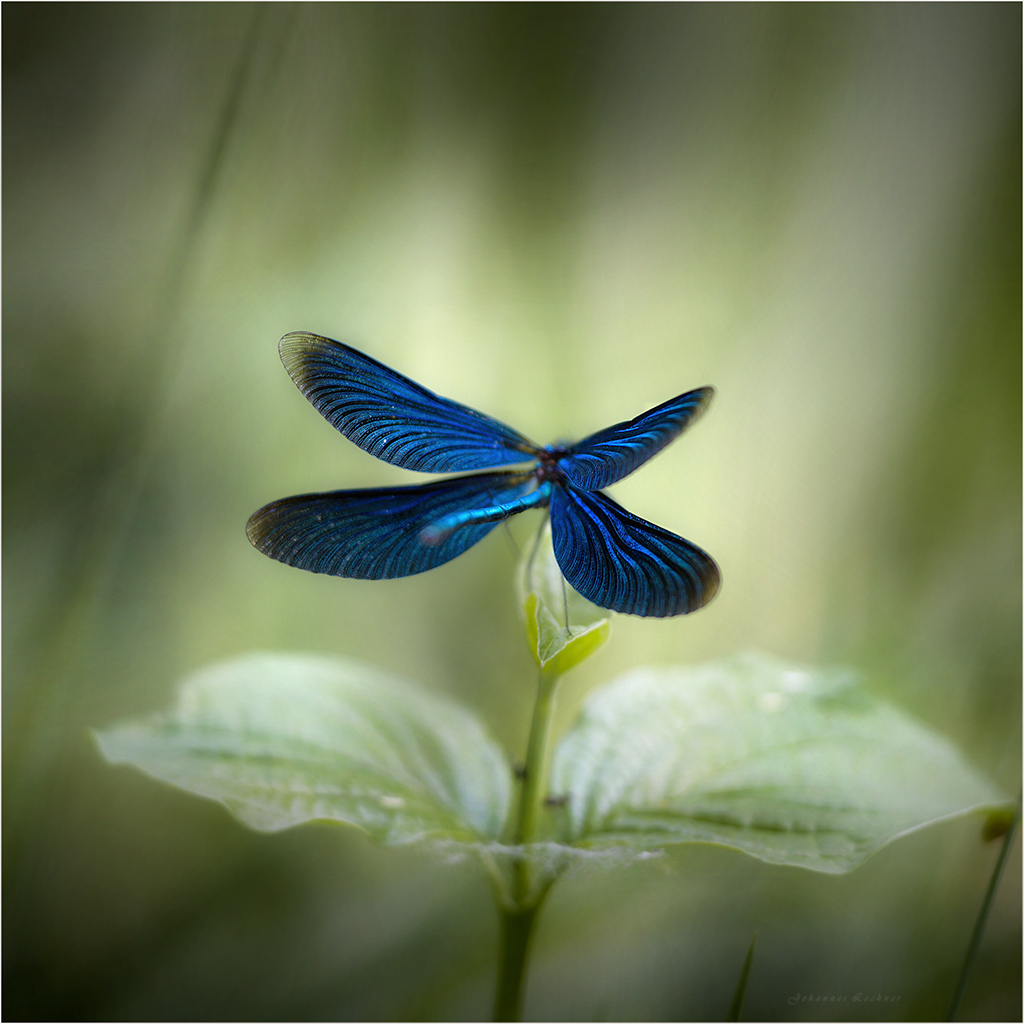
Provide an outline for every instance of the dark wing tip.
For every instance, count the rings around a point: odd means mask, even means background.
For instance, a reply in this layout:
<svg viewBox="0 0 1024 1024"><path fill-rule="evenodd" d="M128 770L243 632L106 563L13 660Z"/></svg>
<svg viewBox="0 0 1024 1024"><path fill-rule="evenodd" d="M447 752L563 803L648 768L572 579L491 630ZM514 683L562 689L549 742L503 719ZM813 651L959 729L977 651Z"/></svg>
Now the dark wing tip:
<svg viewBox="0 0 1024 1024"><path fill-rule="evenodd" d="M295 383L301 387L301 383L306 374L306 363L310 355L316 352L322 352L332 347L345 348L342 344L326 337L308 332L297 331L288 333L281 338L278 345L279 356L286 370Z"/></svg>
<svg viewBox="0 0 1024 1024"><path fill-rule="evenodd" d="M697 408L689 420L687 425L691 424L706 411L717 390L712 385L707 385L693 390L687 394L693 396L697 399Z"/></svg>
<svg viewBox="0 0 1024 1024"><path fill-rule="evenodd" d="M265 554L271 554L269 549L273 547L269 536L274 523L274 518L272 514L279 502L273 502L259 509L250 516L246 523L245 531L248 539L255 548Z"/></svg>
<svg viewBox="0 0 1024 1024"><path fill-rule="evenodd" d="M687 614L705 607L717 594L721 586L721 573L718 565L712 557L692 542L688 542L693 550L690 555L697 556L699 564L694 573L700 584L691 593L687 593L684 607L674 614Z"/></svg>
<svg viewBox="0 0 1024 1024"><path fill-rule="evenodd" d="M301 331L287 332L280 340L278 347L280 352L312 342L332 344L339 344L332 339L311 332Z"/></svg>

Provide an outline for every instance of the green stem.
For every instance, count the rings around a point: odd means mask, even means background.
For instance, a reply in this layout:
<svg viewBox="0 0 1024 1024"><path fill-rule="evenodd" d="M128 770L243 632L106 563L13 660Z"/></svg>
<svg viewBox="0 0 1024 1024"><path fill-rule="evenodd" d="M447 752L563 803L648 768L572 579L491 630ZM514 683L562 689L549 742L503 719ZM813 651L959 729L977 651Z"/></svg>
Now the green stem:
<svg viewBox="0 0 1024 1024"><path fill-rule="evenodd" d="M546 793L548 764L547 751L551 717L554 706L554 694L558 676L541 671L528 744L523 782L513 843L520 845L534 841L538 838L540 815Z"/></svg>
<svg viewBox="0 0 1024 1024"><path fill-rule="evenodd" d="M538 905L524 909L505 909L501 915L501 944L498 979L495 1001L494 1020L501 1022L519 1021L523 984L525 976L528 950L534 922L539 909Z"/></svg>
<svg viewBox="0 0 1024 1024"><path fill-rule="evenodd" d="M1007 858L1020 817L1020 797L1018 797L1018 807L1007 829L1002 846L994 868L974 927L948 1014L947 1021L954 1021L966 988L967 978L976 957L1001 874Z"/></svg>
<svg viewBox="0 0 1024 1024"><path fill-rule="evenodd" d="M495 1021L519 1021L523 987L528 963L529 946L536 917L553 878L545 878L527 848L512 863L511 901L500 908L501 922L501 943L494 1016ZM539 679L513 836L513 845L523 848L536 841L540 835L541 816L547 789L548 759L548 741L558 675L542 672Z"/></svg>

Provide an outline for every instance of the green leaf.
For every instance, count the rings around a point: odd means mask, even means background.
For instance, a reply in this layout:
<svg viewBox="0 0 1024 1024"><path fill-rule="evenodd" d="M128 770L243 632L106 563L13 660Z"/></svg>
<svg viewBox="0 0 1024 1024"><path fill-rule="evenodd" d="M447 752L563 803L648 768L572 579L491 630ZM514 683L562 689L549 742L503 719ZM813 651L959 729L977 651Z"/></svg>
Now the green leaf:
<svg viewBox="0 0 1024 1024"><path fill-rule="evenodd" d="M555 559L551 540L550 521L544 525L536 546L521 563L517 577L517 585L528 646L538 666L542 671L555 675L563 674L597 650L609 638L610 616L608 611L592 604L567 585Z"/></svg>
<svg viewBox="0 0 1024 1024"><path fill-rule="evenodd" d="M256 829L272 831L311 821L336 821L360 827L381 844L399 844L427 838L463 842L492 841L499 836L510 801L511 775L506 758L475 717L456 704L428 694L368 666L345 660L268 653L250 655L207 668L182 683L174 709L117 724L97 734L99 746L109 762L132 764L151 775L190 792L222 802L242 822Z"/></svg>
<svg viewBox="0 0 1024 1024"><path fill-rule="evenodd" d="M987 781L971 769L947 741L898 710L875 699L859 687L853 673L837 669L807 669L753 654L706 666L634 670L590 697L578 722L559 744L552 767L551 792L567 799L564 839L578 847L636 853L678 842L714 843L736 848L765 861L836 873L851 870L882 846L901 835L946 818L1005 805L1006 799Z"/></svg>

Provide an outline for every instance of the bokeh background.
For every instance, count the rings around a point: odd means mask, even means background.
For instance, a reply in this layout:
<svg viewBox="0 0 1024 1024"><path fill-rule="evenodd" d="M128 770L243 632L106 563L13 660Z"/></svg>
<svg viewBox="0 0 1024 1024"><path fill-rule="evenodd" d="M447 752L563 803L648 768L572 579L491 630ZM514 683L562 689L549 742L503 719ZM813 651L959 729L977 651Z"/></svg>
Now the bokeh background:
<svg viewBox="0 0 1024 1024"><path fill-rule="evenodd" d="M255 553L242 530L253 509L286 494L416 479L365 455L330 429L289 382L274 348L282 333L303 328L343 339L437 391L505 420L540 442L583 436L701 384L719 389L703 421L613 493L628 509L697 541L721 562L724 588L701 614L662 622L616 617L611 644L566 679L561 711L567 719L588 690L634 664L712 660L740 649L861 668L872 688L948 736L1012 797L1021 785L1021 10L1020 5L5 5L3 11L4 1016L8 1019L480 1019L489 1013L497 926L486 884L471 865L434 865L416 850L376 850L356 831L318 826L269 837L246 832L224 810L100 761L88 729L164 706L190 670L254 648L333 652L367 660L471 705L516 756L523 750L534 679L511 588L517 549L530 542L538 516L524 516L442 570L398 582L341 581L290 570ZM893 845L841 879L770 867L725 850L689 847L620 874L579 873L557 888L539 927L525 1013L542 1020L723 1018L752 931L760 932L747 1000L748 1019L923 1020L943 1015L996 852L973 819L936 826ZM1020 858L1012 856L961 1015L966 1019L1020 1019Z"/></svg>

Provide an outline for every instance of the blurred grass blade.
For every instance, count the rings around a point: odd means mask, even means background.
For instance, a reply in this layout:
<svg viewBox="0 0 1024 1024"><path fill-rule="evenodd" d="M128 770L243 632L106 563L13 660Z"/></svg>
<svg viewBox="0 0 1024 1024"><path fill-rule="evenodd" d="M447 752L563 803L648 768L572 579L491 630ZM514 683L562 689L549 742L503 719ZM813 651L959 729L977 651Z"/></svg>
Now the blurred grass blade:
<svg viewBox="0 0 1024 1024"><path fill-rule="evenodd" d="M727 1018L728 1022L736 1022L740 1020L757 938L757 933L755 929L737 982L737 986L732 1000Z"/></svg>
<svg viewBox="0 0 1024 1024"><path fill-rule="evenodd" d="M706 666L637 669L590 696L578 721L557 747L552 772L551 791L568 795L568 841L578 847L640 852L679 842L715 843L733 847L768 862L832 873L850 871L891 840L934 822L1005 805L1006 799L964 761L953 745L902 712L873 698L846 669L805 669L761 655L749 654Z"/></svg>
<svg viewBox="0 0 1024 1024"><path fill-rule="evenodd" d="M114 764L131 764L156 778L224 804L243 824L271 832L310 821L335 821L359 827L380 843L394 845L427 838L463 842L496 840L508 811L511 774L503 753L470 712L357 662L310 656L254 654L209 667L183 682L173 710L117 724L96 734L103 755Z"/></svg>
<svg viewBox="0 0 1024 1024"><path fill-rule="evenodd" d="M947 1020L951 1021L955 1019L966 988L967 978L977 954L996 890L1013 840L1020 815L1020 797L1019 795L1017 809L1004 835L1002 846L991 876L987 890L974 927L951 1004ZM986 829L990 828L990 822L986 822Z"/></svg>

